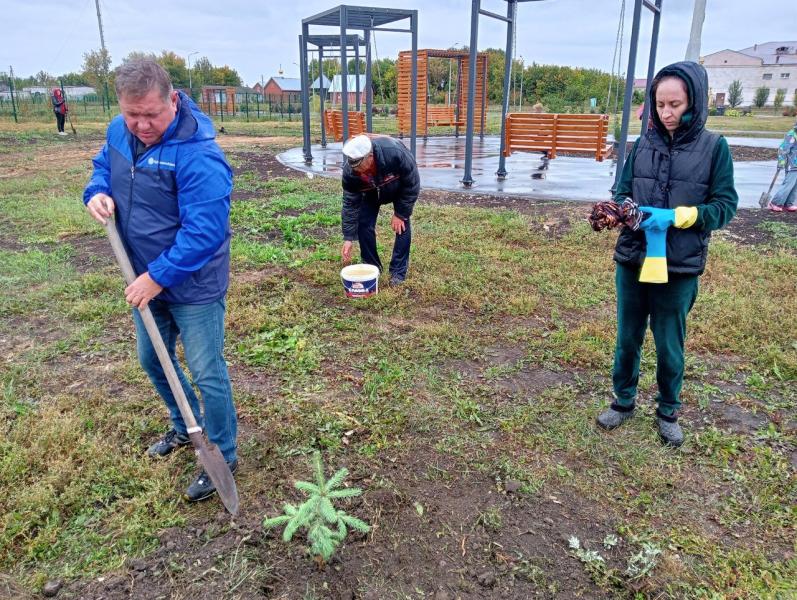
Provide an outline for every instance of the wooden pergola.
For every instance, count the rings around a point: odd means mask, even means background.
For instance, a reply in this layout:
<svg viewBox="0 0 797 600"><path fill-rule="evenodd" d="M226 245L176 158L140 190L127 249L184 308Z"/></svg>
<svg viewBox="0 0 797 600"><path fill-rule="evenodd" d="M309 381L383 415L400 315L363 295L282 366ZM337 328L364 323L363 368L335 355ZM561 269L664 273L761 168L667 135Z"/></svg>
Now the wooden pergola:
<svg viewBox="0 0 797 600"><path fill-rule="evenodd" d="M466 50L452 50L425 49L417 51L417 95L416 130L427 137L429 126L454 126L458 135L460 126L464 126L468 105L468 95L463 93L468 87L470 52ZM428 104L428 93L429 60L433 58L457 60L457 83L454 103L449 104ZM412 120L411 113L412 55L411 51L403 51L399 53L398 69L398 128L400 136L410 132ZM477 54L474 114L478 117L474 128L484 135L486 123L487 62L488 58L486 53L481 52Z"/></svg>

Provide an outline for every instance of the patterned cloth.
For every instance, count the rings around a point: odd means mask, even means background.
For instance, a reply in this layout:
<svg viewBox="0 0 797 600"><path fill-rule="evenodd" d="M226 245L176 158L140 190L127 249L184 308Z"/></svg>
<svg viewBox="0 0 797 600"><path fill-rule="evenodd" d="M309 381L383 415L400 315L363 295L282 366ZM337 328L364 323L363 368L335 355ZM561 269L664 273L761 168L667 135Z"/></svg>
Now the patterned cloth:
<svg viewBox="0 0 797 600"><path fill-rule="evenodd" d="M797 169L797 122L792 129L786 133L785 137L778 150L778 166L785 169L787 173Z"/></svg>

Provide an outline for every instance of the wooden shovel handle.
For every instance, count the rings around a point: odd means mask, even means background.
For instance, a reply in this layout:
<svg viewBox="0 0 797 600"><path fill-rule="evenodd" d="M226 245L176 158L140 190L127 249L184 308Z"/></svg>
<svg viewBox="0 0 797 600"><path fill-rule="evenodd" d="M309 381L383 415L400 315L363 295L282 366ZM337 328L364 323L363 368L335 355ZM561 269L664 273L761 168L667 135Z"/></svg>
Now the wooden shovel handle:
<svg viewBox="0 0 797 600"><path fill-rule="evenodd" d="M198 426L174 367L168 353L154 318L149 307L135 309L138 310L150 339L158 357L189 433L201 432L203 430ZM122 271L125 280L129 286L137 277L117 230L113 217L106 219L105 227L116 259Z"/></svg>

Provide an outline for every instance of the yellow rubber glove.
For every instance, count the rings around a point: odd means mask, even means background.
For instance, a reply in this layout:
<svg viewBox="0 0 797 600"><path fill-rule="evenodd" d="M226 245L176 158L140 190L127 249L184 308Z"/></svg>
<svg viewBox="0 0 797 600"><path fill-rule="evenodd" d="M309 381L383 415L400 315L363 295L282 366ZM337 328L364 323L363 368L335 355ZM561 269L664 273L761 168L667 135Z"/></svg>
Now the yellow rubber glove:
<svg viewBox="0 0 797 600"><path fill-rule="evenodd" d="M674 224L675 228L681 228L683 229L691 227L697 221L698 211L697 207L691 206L688 207L684 206L674 208L675 215Z"/></svg>

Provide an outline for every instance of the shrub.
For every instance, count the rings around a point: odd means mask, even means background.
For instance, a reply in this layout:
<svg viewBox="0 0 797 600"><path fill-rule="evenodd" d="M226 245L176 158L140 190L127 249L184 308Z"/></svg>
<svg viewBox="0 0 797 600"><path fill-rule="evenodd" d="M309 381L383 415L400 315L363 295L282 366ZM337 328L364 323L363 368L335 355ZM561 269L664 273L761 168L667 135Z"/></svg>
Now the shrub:
<svg viewBox="0 0 797 600"><path fill-rule="evenodd" d="M756 108L762 108L766 103L768 99L770 91L768 87L763 86L756 89L753 103Z"/></svg>
<svg viewBox="0 0 797 600"><path fill-rule="evenodd" d="M730 85L728 89L728 102L731 108L735 108L739 106L743 101L742 90L742 85L740 80L734 80Z"/></svg>
<svg viewBox="0 0 797 600"><path fill-rule="evenodd" d="M785 99L786 90L782 88L778 88L776 92L773 102L775 108L777 109L781 108Z"/></svg>
<svg viewBox="0 0 797 600"><path fill-rule="evenodd" d="M297 507L289 503L284 504L284 514L271 518L267 518L262 522L265 529L285 525L282 538L286 542L290 541L299 528L307 529L307 537L311 544L310 550L320 565L328 561L338 546L346 537L350 528L363 533L370 531L370 527L365 522L334 507L333 500L359 496L362 491L358 488L340 488L349 471L343 468L336 472L330 479L326 479L320 452L316 451L313 457L313 468L316 482L295 481L295 487L309 496L307 500Z"/></svg>

